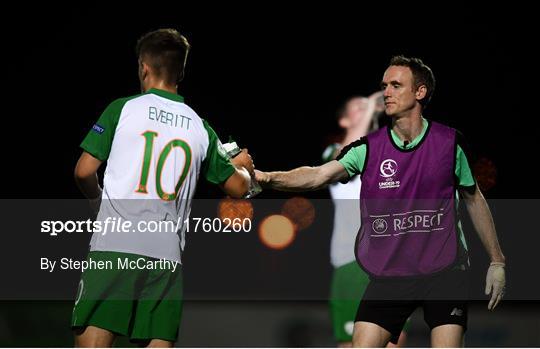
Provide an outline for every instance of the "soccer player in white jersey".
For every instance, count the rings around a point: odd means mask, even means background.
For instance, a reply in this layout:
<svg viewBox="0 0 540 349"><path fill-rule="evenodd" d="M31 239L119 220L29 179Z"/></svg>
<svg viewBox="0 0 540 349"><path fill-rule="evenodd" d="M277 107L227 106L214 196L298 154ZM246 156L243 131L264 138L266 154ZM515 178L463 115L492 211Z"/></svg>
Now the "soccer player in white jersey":
<svg viewBox="0 0 540 349"><path fill-rule="evenodd" d="M359 266L355 258L353 246L361 223L358 213L361 184L360 176L355 176L346 183L335 183L328 186L334 205L334 223L330 249L331 263L334 268L331 286L330 305L335 339L339 347L352 347L352 336L355 319L360 299L369 282L369 277ZM328 146L323 153L322 158L324 163L334 160L345 146L379 128L379 118L384 110L382 92L378 91L369 97L357 96L349 98L338 113L338 124L344 132L341 140ZM401 347L405 345L407 332L403 331L396 346ZM389 347L396 345L389 343Z"/></svg>
<svg viewBox="0 0 540 349"><path fill-rule="evenodd" d="M143 35L137 43L138 71L142 94L113 101L105 110L81 144L83 152L75 168L76 182L85 196L94 204L101 202L97 221L120 219L131 222L136 229L126 231L94 232L90 245L89 260L114 267L88 269L83 272L73 312L72 327L75 332L75 345L87 347L110 347L117 335L123 335L143 345L165 347L171 347L177 338L182 306L182 277L180 265L186 227L181 223L178 231L165 229L150 233L139 226L140 221L160 221L183 222L189 215L197 181L202 174L210 182L218 185L231 197L241 197L247 192L253 167L251 157L244 151L233 159L229 159L213 129L191 109L177 93L178 83L182 80L187 56L190 46L185 37L173 29L161 29ZM99 185L97 171L103 161L107 161L102 190Z"/></svg>

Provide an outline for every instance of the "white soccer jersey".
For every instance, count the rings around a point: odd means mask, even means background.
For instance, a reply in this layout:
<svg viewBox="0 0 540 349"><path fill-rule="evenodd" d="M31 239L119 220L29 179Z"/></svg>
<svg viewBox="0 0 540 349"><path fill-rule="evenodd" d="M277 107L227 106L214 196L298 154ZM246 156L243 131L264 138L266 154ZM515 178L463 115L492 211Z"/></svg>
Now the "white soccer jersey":
<svg viewBox="0 0 540 349"><path fill-rule="evenodd" d="M210 126L185 104L181 96L161 90L151 89L145 94L119 99L109 105L80 146L101 161L107 161L103 184L103 198L97 220L104 222L108 217L130 221L133 226L129 232L114 231L94 233L91 240L91 251L111 251L131 253L180 262L185 242L185 225L180 223L178 232L164 225L157 231L147 231L157 226L153 222L182 222L189 217L192 197L201 171L209 181L216 184L225 181L235 170L225 153L217 136Z"/></svg>
<svg viewBox="0 0 540 349"><path fill-rule="evenodd" d="M355 261L355 251L354 253L355 240L361 224L360 211L360 199L361 182L360 175L352 178L346 183L336 183L329 186L330 193L334 204L334 216L330 250L331 264L336 268ZM322 161L325 163L334 159L334 155L341 144L335 143L328 146L324 151L322 155Z"/></svg>
<svg viewBox="0 0 540 349"><path fill-rule="evenodd" d="M345 184L339 183L330 185L329 188L334 204L334 223L331 241L331 248L330 255L332 265L336 268L349 263L355 260L354 248L355 244L355 240L361 224L360 213L360 203L359 199L361 187L361 183L360 176L356 176Z"/></svg>

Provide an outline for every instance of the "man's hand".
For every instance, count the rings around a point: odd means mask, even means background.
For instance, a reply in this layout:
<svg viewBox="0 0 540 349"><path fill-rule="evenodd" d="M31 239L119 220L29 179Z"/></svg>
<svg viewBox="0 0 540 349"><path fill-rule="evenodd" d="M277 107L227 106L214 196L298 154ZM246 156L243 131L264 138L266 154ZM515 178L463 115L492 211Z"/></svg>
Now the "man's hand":
<svg viewBox="0 0 540 349"><path fill-rule="evenodd" d="M472 194L466 190L460 190L460 194L462 195L473 224L492 262L487 272L485 294L488 295L491 293L491 298L487 308L491 310L495 308L502 298L504 294L505 282L505 258L499 244L492 216L486 201L478 187L477 186Z"/></svg>
<svg viewBox="0 0 540 349"><path fill-rule="evenodd" d="M485 294L488 295L491 293L491 298L488 305L488 310L493 310L498 304L504 295L505 289L505 263L496 262L492 262L489 267L487 272L486 279L486 283Z"/></svg>
<svg viewBox="0 0 540 349"><path fill-rule="evenodd" d="M231 162L234 166L239 167L243 167L247 169L251 176L252 175L254 174L254 164L251 156L248 152L248 149L244 148L241 153L238 154L238 155L231 159Z"/></svg>
<svg viewBox="0 0 540 349"><path fill-rule="evenodd" d="M377 91L368 97L369 103L372 103L374 107L374 111L376 112L380 112L384 111L384 105L383 92L381 91Z"/></svg>
<svg viewBox="0 0 540 349"><path fill-rule="evenodd" d="M263 172L258 170L255 170L255 178L260 185L264 187L270 180L270 176L267 172Z"/></svg>

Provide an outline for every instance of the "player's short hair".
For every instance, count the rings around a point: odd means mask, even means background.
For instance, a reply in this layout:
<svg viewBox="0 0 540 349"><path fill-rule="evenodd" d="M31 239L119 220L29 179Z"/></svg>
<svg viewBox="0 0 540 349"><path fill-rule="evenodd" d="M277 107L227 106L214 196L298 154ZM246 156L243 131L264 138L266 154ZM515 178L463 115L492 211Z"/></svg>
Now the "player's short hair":
<svg viewBox="0 0 540 349"><path fill-rule="evenodd" d="M190 49L190 45L186 38L174 29L159 29L145 34L137 41L136 50L137 57L143 60L152 67L157 76L165 80L171 84L176 84L182 80L188 53Z"/></svg>
<svg viewBox="0 0 540 349"><path fill-rule="evenodd" d="M430 101L435 89L436 81L434 75L432 71L421 59L413 57L407 57L403 55L398 55L391 58L389 66L405 66L410 68L412 72L414 83L416 89L420 87L421 85L425 85L427 90L426 96L422 100L418 101L425 107Z"/></svg>

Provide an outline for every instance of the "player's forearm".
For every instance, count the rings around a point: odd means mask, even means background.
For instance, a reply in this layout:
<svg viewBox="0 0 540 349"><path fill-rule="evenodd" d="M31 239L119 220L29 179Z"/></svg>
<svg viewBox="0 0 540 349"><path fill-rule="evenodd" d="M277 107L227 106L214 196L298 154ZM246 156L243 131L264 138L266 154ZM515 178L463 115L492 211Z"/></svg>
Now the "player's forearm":
<svg viewBox="0 0 540 349"><path fill-rule="evenodd" d="M499 244L493 219L488 204L477 187L476 193L465 200L466 205L475 229L487 252L492 262L505 262L505 258Z"/></svg>
<svg viewBox="0 0 540 349"><path fill-rule="evenodd" d="M97 172L102 163L103 162L84 150L75 167L74 174L75 180L77 185L85 197L91 200L98 199L101 195L101 190L98 179Z"/></svg>
<svg viewBox="0 0 540 349"><path fill-rule="evenodd" d="M368 134L376 112L374 103L369 103L365 115L355 127L347 131L347 133L342 143L344 147L345 146L358 139Z"/></svg>
<svg viewBox="0 0 540 349"><path fill-rule="evenodd" d="M338 152L334 153L334 160L338 156L340 151L346 146L355 141L367 135L370 131L372 127L373 120L377 118L379 114L376 109L374 103L370 103L366 112L366 117L363 118L354 128L348 129L346 134L341 144L342 145Z"/></svg>
<svg viewBox="0 0 540 349"><path fill-rule="evenodd" d="M367 127L365 128L360 129L362 130L348 131L345 137L341 143L341 147L338 153L337 151L333 159L336 159L341 151L342 151L344 147L355 141L356 141L367 134Z"/></svg>
<svg viewBox="0 0 540 349"><path fill-rule="evenodd" d="M283 172L279 171L273 172L266 172L267 175L263 184L267 187L277 190L284 191L308 191L317 190L323 188L326 184L320 173L319 167L311 167L306 166Z"/></svg>
<svg viewBox="0 0 540 349"><path fill-rule="evenodd" d="M89 199L94 199L98 198L101 194L101 187L100 189L97 173L85 175L86 176L80 176L82 175L75 173L75 181L77 185L85 197Z"/></svg>

